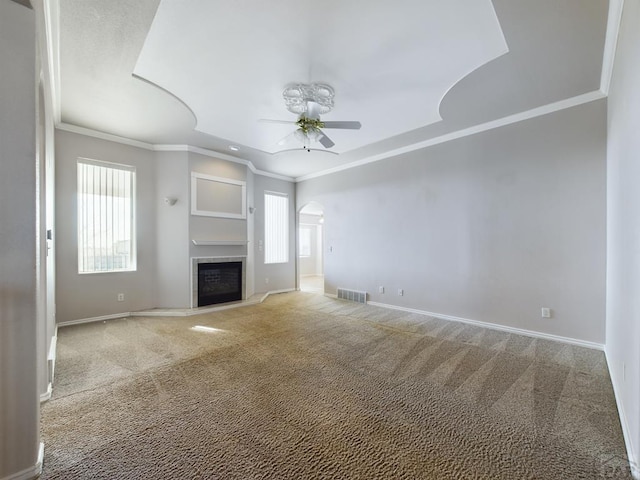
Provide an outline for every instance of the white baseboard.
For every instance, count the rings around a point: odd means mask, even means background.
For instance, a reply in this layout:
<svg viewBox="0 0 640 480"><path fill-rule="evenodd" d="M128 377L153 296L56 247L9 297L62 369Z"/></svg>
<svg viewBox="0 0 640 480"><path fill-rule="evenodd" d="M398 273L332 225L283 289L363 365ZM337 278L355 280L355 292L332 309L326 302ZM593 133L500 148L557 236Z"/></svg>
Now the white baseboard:
<svg viewBox="0 0 640 480"><path fill-rule="evenodd" d="M52 392L52 383L50 382L49 381L46 392L40 394L40 403L46 402L47 401L51 398Z"/></svg>
<svg viewBox="0 0 640 480"><path fill-rule="evenodd" d="M60 327L117 319L129 317L185 317L204 314L236 308L244 307L261 303L270 295L292 292L296 290L295 288L290 288L286 289L274 290L261 294L254 295L255 299L234 303L214 305L205 307L194 308L157 310L148 310L133 312L125 312L117 314L67 321L58 323L57 326Z"/></svg>
<svg viewBox="0 0 640 480"><path fill-rule="evenodd" d="M48 383L46 392L40 394L40 402L43 403L51 398L54 378L57 341L57 334L58 328L56 325L55 329L54 334L51 339L50 344L47 355L47 367Z"/></svg>
<svg viewBox="0 0 640 480"><path fill-rule="evenodd" d="M40 442L38 454L38 458L34 469L35 469L36 476L40 476L42 472L43 468L44 460L44 443Z"/></svg>
<svg viewBox="0 0 640 480"><path fill-rule="evenodd" d="M44 459L44 444L40 443L38 452L38 456L35 464L28 468L5 477L0 480L32 480L36 478L41 475Z"/></svg>
<svg viewBox="0 0 640 480"><path fill-rule="evenodd" d="M585 341L576 339L538 332L486 322L448 315L409 308L393 305L374 302L366 302L370 305L396 310L419 314L438 318L482 327L536 338L541 338L603 351L604 345L593 342Z"/></svg>
<svg viewBox="0 0 640 480"><path fill-rule="evenodd" d="M296 291L296 289L294 288L289 288L287 289L283 289L270 291L265 294L262 301L268 297L270 295L276 294L287 293Z"/></svg>
<svg viewBox="0 0 640 480"><path fill-rule="evenodd" d="M57 338L58 326L56 326L54 334L51 340L48 356L48 362L50 366L50 376L49 380L51 384L53 384L55 375L55 367L57 351Z"/></svg>
<svg viewBox="0 0 640 480"><path fill-rule="evenodd" d="M91 323L100 321L104 321L114 319L125 318L130 316L131 312L125 312L121 313L101 316L67 321L57 323L57 327L62 327L87 323Z"/></svg>
<svg viewBox="0 0 640 480"><path fill-rule="evenodd" d="M609 370L609 374L612 384L616 401L618 413L626 448L628 458L632 472L633 478L640 480L640 457L636 454L632 437L630 433L629 425L624 406L621 402L620 388L617 381L617 377L613 375L610 365L609 355L607 350L605 347L605 356L607 360L607 365Z"/></svg>

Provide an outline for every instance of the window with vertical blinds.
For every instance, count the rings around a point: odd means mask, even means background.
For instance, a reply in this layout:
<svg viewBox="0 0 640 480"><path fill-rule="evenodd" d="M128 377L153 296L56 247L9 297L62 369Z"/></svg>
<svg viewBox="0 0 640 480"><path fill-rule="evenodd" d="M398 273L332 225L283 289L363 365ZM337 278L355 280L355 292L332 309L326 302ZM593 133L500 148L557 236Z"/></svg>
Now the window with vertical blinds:
<svg viewBox="0 0 640 480"><path fill-rule="evenodd" d="M78 159L78 196L78 273L88 273L130 271L136 270L135 247L135 167L84 159Z"/></svg>
<svg viewBox="0 0 640 480"><path fill-rule="evenodd" d="M265 264L278 263L287 263L289 259L289 200L286 194L271 192L265 192Z"/></svg>

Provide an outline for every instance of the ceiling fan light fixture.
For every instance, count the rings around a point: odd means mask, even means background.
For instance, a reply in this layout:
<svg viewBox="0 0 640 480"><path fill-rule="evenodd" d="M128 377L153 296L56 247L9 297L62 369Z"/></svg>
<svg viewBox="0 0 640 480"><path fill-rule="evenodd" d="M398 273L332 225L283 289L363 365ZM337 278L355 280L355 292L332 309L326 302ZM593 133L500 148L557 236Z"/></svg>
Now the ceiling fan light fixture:
<svg viewBox="0 0 640 480"><path fill-rule="evenodd" d="M298 119L294 121L261 119L262 122L292 124L298 126L295 130L278 142L278 146L284 146L291 139L297 140L307 152L311 152L311 144L315 142L320 144L324 149L329 149L335 146L335 142L324 132L324 128L333 129L346 129L357 130L362 127L359 121L330 121L326 122L321 120L321 115L328 112L333 108L335 92L330 85L317 83L313 84L291 83L285 87L282 94L288 110L298 115Z"/></svg>

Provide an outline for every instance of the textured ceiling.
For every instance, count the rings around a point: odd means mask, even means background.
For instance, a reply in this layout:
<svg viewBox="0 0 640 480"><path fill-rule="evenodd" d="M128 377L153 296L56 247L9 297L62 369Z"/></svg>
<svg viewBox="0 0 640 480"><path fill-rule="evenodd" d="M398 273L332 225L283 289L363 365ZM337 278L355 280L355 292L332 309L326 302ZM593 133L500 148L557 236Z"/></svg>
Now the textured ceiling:
<svg viewBox="0 0 640 480"><path fill-rule="evenodd" d="M381 154L479 124L599 89L608 5L604 0L463 0L330 1L322 2L280 0L276 1L161 0L61 0L61 109L63 122L154 144L186 144L218 151L251 161L261 170L297 177ZM335 107L323 120L361 120L361 131L327 131L337 145L329 151L278 151L277 141L291 131L290 126L258 123L258 118L296 119L286 111L281 93L289 82L327 82L336 89ZM241 148L235 153L228 150L231 143Z"/></svg>

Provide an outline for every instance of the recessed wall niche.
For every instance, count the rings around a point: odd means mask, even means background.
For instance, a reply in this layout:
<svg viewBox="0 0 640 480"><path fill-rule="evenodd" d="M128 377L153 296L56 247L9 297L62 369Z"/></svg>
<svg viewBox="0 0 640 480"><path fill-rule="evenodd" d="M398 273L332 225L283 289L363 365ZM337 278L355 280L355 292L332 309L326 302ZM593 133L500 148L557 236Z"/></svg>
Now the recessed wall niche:
<svg viewBox="0 0 640 480"><path fill-rule="evenodd" d="M212 176L195 172L191 172L191 214L194 215L223 218L246 219L246 182L242 181Z"/></svg>

